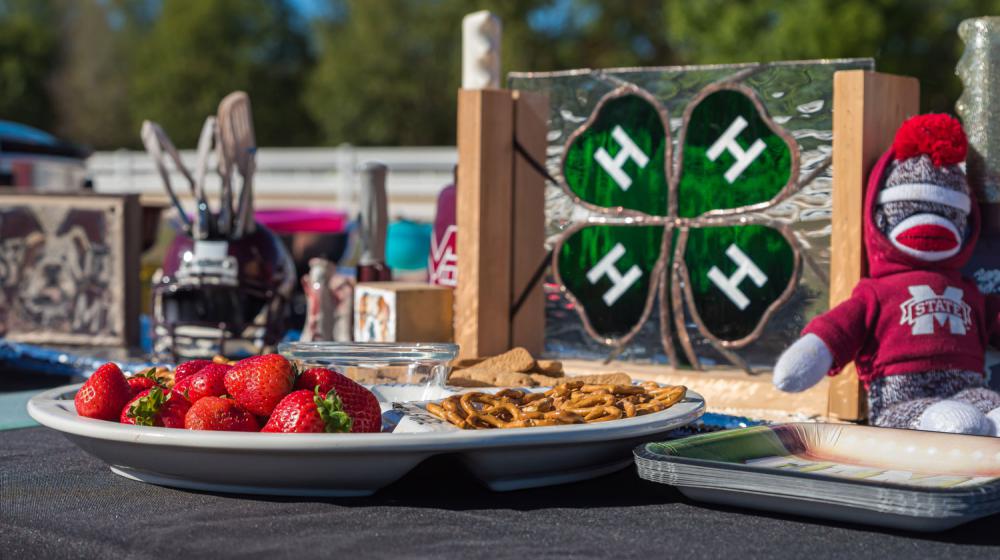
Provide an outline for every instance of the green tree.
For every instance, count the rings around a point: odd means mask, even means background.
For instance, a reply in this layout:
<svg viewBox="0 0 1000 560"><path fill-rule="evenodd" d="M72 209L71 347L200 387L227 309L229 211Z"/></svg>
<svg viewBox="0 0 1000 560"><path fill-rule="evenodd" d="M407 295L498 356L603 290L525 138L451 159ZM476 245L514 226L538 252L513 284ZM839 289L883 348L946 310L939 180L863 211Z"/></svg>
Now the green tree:
<svg viewBox="0 0 1000 560"><path fill-rule="evenodd" d="M147 118L160 122L179 146L193 147L205 116L215 113L219 102L227 93L239 89L247 91L253 104L257 140L260 145L307 145L315 142L315 129L300 100L304 79L312 63L307 27L283 0L172 0L163 3L162 10L146 37L137 45L131 71L130 110L135 123Z"/></svg>
<svg viewBox="0 0 1000 560"><path fill-rule="evenodd" d="M53 132L97 149L109 149L138 144L134 126L128 111L128 43L124 32L125 22L121 22L116 30L109 21L113 12L100 0L60 0L57 4L60 9L60 62L49 81L56 119Z"/></svg>
<svg viewBox="0 0 1000 560"><path fill-rule="evenodd" d="M47 80L58 59L58 43L55 28L57 17L50 3L40 3L29 0L0 0L0 119L12 120L46 129L54 123L47 87Z"/></svg>
<svg viewBox="0 0 1000 560"><path fill-rule="evenodd" d="M460 0L358 0L329 2L331 18L317 24L321 55L306 94L309 110L320 126L325 143L424 145L454 143L456 94L460 84L461 20L470 11L487 8L501 17L503 24L502 62L504 74L511 70L551 70L567 68L667 64L675 62L662 29L662 1L602 2L594 0L488 0L472 5Z"/></svg>
<svg viewBox="0 0 1000 560"><path fill-rule="evenodd" d="M687 63L719 63L849 57L875 57L877 70L914 76L920 79L923 111L952 111L962 86L953 72L964 46L955 32L962 19L996 12L1000 3L994 0L804 0L701 0L697 2L667 0L664 23L671 42Z"/></svg>

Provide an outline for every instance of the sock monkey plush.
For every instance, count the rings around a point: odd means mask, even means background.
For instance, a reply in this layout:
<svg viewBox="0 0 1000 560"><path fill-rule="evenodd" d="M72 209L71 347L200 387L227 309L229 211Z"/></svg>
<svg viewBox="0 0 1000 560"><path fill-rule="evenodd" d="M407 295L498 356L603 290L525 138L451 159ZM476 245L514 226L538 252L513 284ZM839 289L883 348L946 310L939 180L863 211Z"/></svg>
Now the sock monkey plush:
<svg viewBox="0 0 1000 560"><path fill-rule="evenodd" d="M825 374L833 375L853 360L868 397L870 424L880 426L1000 436L1000 394L987 388L984 373L984 351L989 340L1000 341L1000 297L983 295L972 280L962 277L960 270L970 257L979 234L979 213L960 163L966 158L967 140L959 122L948 115L921 115L907 120L898 131L890 150L881 157L870 175L864 208L864 239L868 262L868 276L859 281L849 299L809 322L801 337L782 354L775 367L774 384L783 391L798 392L817 384Z"/></svg>

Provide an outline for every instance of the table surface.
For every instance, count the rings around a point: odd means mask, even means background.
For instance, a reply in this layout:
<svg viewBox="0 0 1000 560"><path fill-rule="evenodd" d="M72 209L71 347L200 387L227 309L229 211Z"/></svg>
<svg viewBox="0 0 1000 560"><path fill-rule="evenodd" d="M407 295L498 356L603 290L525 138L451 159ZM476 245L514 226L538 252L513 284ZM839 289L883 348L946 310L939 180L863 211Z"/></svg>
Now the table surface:
<svg viewBox="0 0 1000 560"><path fill-rule="evenodd" d="M45 428L25 428L0 433L0 557L170 558L214 551L230 556L246 554L287 556L330 555L346 552L363 557L480 557L501 558L604 557L757 558L931 557L1000 558L999 516L981 520L942 534L905 533L689 503L669 486L643 481L630 469L591 481L548 488L502 493L491 493L465 474L453 459L442 457L429 460L403 479L369 498L325 499L238 496L178 490L143 484L116 476L102 462L87 455L57 433Z"/></svg>

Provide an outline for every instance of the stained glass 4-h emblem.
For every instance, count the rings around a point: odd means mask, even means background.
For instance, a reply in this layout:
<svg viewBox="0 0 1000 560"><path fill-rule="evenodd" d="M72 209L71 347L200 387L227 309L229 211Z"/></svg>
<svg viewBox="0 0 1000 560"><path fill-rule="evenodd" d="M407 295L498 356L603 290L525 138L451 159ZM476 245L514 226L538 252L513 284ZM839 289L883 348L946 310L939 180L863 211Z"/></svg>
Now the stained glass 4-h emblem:
<svg viewBox="0 0 1000 560"><path fill-rule="evenodd" d="M759 90L767 89L772 101L787 93L748 79L773 65L711 68L714 79L684 96L684 73L670 68L676 83L652 79L648 71L639 76L657 87L657 95L628 78L629 71L594 72L595 82L616 84L598 98L564 138L559 156L548 161L561 191L577 210L551 238L552 278L590 338L620 353L654 321L663 355L673 364L701 365L727 362L747 370L758 365L739 352L768 338L769 331L784 333L769 343L772 351L780 349L798 325L768 326L792 299L795 310L784 309L785 323L802 322L811 309L823 311L827 278L823 260L828 261L830 205L828 181L807 195L815 200L782 211L781 206L822 175L829 179L829 99L832 95L832 67L819 73L829 81L809 94L821 100L797 108L801 113L826 109L809 130L796 123L795 134L781 125L790 117L769 115ZM514 77L511 86L555 90L555 103L576 101L559 90L563 83L520 82ZM552 107L565 126L581 107ZM801 220L826 221L806 232L796 226ZM808 287L799 286L805 267L812 271ZM582 89L579 75L570 77L578 94ZM866 61L838 61L842 64L871 65ZM803 169L803 150L808 154L807 169ZM549 331L559 333L560 325L548 326ZM820 148L810 135L824 139ZM706 69L692 69L691 78ZM666 97L660 89L676 92Z"/></svg>
<svg viewBox="0 0 1000 560"><path fill-rule="evenodd" d="M751 89L737 84L723 84L705 89L688 107L678 144L681 154L674 165L667 112L651 95L636 86L623 86L606 95L585 124L572 136L562 159L564 184L584 205L633 218L632 224L582 224L556 246L554 275L575 300L589 331L615 345L626 343L650 314L657 288L663 301L683 298L698 328L724 352L751 342L796 285L801 260L786 226L746 214L749 208L775 204L793 187L798 174L798 148L795 140L767 117ZM677 354L668 328L662 329L665 353L676 363ZM674 274L664 274L669 263Z"/></svg>

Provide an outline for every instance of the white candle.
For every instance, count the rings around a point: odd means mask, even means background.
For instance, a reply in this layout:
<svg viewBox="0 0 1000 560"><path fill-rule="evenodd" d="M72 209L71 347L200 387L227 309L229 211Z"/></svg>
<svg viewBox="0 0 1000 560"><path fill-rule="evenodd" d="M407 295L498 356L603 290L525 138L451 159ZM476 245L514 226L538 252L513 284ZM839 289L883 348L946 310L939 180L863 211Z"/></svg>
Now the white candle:
<svg viewBox="0 0 1000 560"><path fill-rule="evenodd" d="M462 58L462 88L473 89L500 88L500 46L502 25L499 17L485 10L466 15L463 19L462 27L463 33Z"/></svg>

